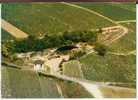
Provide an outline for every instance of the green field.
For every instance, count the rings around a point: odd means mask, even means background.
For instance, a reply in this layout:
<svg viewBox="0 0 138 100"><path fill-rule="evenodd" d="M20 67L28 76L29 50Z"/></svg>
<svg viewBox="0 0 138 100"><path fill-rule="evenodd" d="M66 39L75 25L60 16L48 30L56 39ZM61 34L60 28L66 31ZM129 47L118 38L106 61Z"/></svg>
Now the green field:
<svg viewBox="0 0 138 100"><path fill-rule="evenodd" d="M85 78L89 80L99 81L103 81L108 82L106 81L113 82L134 82L136 78L136 57L134 55L124 56L120 56L112 55L108 54L103 57L104 56L100 56L96 54L91 54L86 57L81 59L80 61L83 65L82 68L84 75Z"/></svg>
<svg viewBox="0 0 138 100"><path fill-rule="evenodd" d="M56 97L60 97L60 96L58 92L56 87L55 89L55 82L54 82L48 78L46 79L44 79L40 77L35 73L30 71L20 71L19 69L11 68L2 68L2 78L3 76L2 81L4 82L9 86L4 88L8 90L7 91L10 91L10 94L8 95L12 95L9 97L16 98L14 97L19 98L26 98L24 97L32 98L49 97L49 98L52 97L52 98ZM2 92L3 98L5 93L3 93ZM5 95L6 97L8 96L6 95ZM4 85L6 84L1 84ZM6 91L2 91L5 92L6 92ZM48 84L45 84L46 83Z"/></svg>
<svg viewBox="0 0 138 100"><path fill-rule="evenodd" d="M42 42L47 46L53 43L55 45L50 47L42 48L48 50L48 54L52 48L56 48L56 43L60 42L61 38L53 38L52 37L60 36L63 32L68 31L72 31L79 32L88 31L94 29L111 26L115 26L118 24L115 24L106 19L86 10L87 9L94 11L104 16L109 18L114 21L136 20L135 3L89 3L69 3L74 4L84 8L84 10L76 6L67 5L63 3L45 3L12 3L14 4L8 3L2 4L2 18L15 26L30 35L38 37L42 35L47 34L53 39L47 42ZM107 47L107 52L103 57L95 53L92 53L79 59L79 61L75 60L68 61L63 63L61 67L63 68L63 74L72 77L80 78L84 78L88 80L99 82L116 82L131 83L135 84L136 78L136 55L131 54L126 56L120 55L111 54L108 52L121 53L127 53L136 50L136 23L132 22L119 23L128 28L129 32L125 35L108 46ZM70 98L92 98L91 94L83 88L80 84L68 81L48 77L40 76L36 73L32 71L24 70L20 70L15 68L7 67L6 65L2 65L1 71L2 73L2 97L5 98L63 98L61 97ZM2 29L2 44L6 41L14 39L9 33ZM24 59L14 61L10 60L11 55L10 52L7 58L2 58L3 61L11 62L18 65L23 66ZM31 41L25 43L30 45L29 46L33 47L33 44L39 43L38 40L35 43ZM62 93L59 92L57 85L60 87ZM42 46L40 43L36 46ZM18 46L21 48L26 46ZM49 40L46 37L45 41ZM59 48L62 44L62 41L59 46ZM93 37L88 35L87 35L87 37ZM28 52L27 48L25 52ZM6 51L7 48L3 49ZM135 88L134 86L131 87Z"/></svg>
<svg viewBox="0 0 138 100"><path fill-rule="evenodd" d="M75 30L87 30L104 27L114 25L114 24L92 13L87 12L84 10L74 7L69 6L61 3L26 3L18 4L20 3L16 3L14 4L3 4L2 7L2 18L6 20L16 26L23 31L29 34L36 35L38 35L37 36L41 34L48 33L56 34L64 31Z"/></svg>
<svg viewBox="0 0 138 100"><path fill-rule="evenodd" d="M126 4L126 6L118 3L117 4L113 3L115 4L111 3L113 4L109 3L74 3L82 7L87 8L91 10L95 11L103 15L112 19L113 20L119 21L124 20L135 20L136 18L136 16L135 11L132 11L128 10L130 6L131 4L131 9L135 10L133 9L137 8L135 7L135 3ZM122 7L118 7L119 5ZM118 6L114 6L117 5L118 5ZM128 9L126 9L127 7Z"/></svg>
<svg viewBox="0 0 138 100"><path fill-rule="evenodd" d="M2 69L2 97L5 98L57 98L61 97L61 95L58 90L57 85L57 83L60 87L62 91L63 95L63 97L77 98L78 97L86 97L84 98L92 97L82 86L78 84L73 82L65 81L60 80L48 77L40 76L34 72L33 71L21 70L14 68L7 67L3 66Z"/></svg>
<svg viewBox="0 0 138 100"><path fill-rule="evenodd" d="M74 60L71 61L63 63L63 74L64 74L68 76L74 77L83 78L83 74L82 76L83 73L81 73L81 69L79 68L80 66L78 61Z"/></svg>

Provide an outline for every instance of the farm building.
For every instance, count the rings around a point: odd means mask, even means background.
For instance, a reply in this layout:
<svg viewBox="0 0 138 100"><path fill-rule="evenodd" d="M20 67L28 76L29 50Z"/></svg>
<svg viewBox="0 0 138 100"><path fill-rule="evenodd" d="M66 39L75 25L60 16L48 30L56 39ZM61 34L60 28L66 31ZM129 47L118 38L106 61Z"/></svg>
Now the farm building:
<svg viewBox="0 0 138 100"><path fill-rule="evenodd" d="M42 60L35 60L34 63L34 70L38 71L43 70L44 70L44 61Z"/></svg>
<svg viewBox="0 0 138 100"><path fill-rule="evenodd" d="M56 51L62 51L71 50L79 47L72 45L67 45L69 46L64 46L57 49Z"/></svg>

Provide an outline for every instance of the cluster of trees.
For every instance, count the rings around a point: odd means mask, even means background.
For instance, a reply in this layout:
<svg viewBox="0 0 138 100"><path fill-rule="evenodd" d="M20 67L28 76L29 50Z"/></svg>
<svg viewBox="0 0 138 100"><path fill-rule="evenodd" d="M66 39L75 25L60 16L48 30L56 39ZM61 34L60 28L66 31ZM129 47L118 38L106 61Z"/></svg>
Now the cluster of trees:
<svg viewBox="0 0 138 100"><path fill-rule="evenodd" d="M2 48L1 52L2 50L2 56L8 57L8 56L12 54L12 51L14 47L13 48L13 43L11 41L7 41L3 42L3 40L1 44L2 44L1 48Z"/></svg>
<svg viewBox="0 0 138 100"><path fill-rule="evenodd" d="M72 32L64 32L63 36L64 38L64 39L74 42L85 42L92 43L96 42L97 38L97 32L88 31L84 31L78 32L79 31L74 31Z"/></svg>
<svg viewBox="0 0 138 100"><path fill-rule="evenodd" d="M97 55L104 56L106 54L107 50L107 46L105 46L105 45L100 43L96 43L95 46L94 50L99 54Z"/></svg>
<svg viewBox="0 0 138 100"><path fill-rule="evenodd" d="M9 55L7 54L10 50L10 52L14 53L17 52L21 53L20 52L38 51L43 51L41 50L48 48L58 47L66 45L68 45L79 42L85 42L92 43L96 42L97 38L97 34L96 32L86 31L75 31L73 32L65 32L61 35L57 34L59 35L54 34L53 36L53 34L49 35L45 35L42 39L40 39L34 36L31 36L31 35L27 38L21 40L15 39L15 40L11 42L3 43L3 52L1 52L5 55ZM8 49L9 51L7 51Z"/></svg>

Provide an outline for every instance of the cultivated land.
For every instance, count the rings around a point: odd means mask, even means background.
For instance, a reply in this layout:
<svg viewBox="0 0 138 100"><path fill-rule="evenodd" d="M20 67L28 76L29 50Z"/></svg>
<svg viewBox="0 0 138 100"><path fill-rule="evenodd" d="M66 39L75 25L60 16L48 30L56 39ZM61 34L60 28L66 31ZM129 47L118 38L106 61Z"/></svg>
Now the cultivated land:
<svg viewBox="0 0 138 100"><path fill-rule="evenodd" d="M67 30L71 31L72 30L88 30L95 29L103 27L115 25L111 22L100 17L94 14L78 8L73 7L60 3L49 3L45 4L41 3L37 4L27 4L25 3L21 5L17 4L11 4L13 5L7 4L2 5L2 18L6 20L10 23L16 26L20 29L29 34L36 35L36 36L41 35L45 33L56 34Z"/></svg>
<svg viewBox="0 0 138 100"><path fill-rule="evenodd" d="M135 73L136 67L135 69L136 64L134 63L136 63L136 59L134 55L123 56L108 54L104 56L106 57L102 57L98 55L94 54L91 54L86 57L81 59L80 58L80 62L82 63L82 68L84 75L85 78L90 80L101 81L108 82L106 81L113 82L135 82L135 77L136 79Z"/></svg>
<svg viewBox="0 0 138 100"><path fill-rule="evenodd" d="M98 34L99 35L103 35L102 39L107 37L102 43L106 43L106 40L108 45L107 53L103 56L98 55L93 49L81 58L69 61L62 62L63 70L63 75L54 77L44 76L39 76L36 72L12 68L5 66L2 67L2 97L34 97L38 98L43 97L53 98L55 97L78 98L90 98L94 97L98 98L109 97L135 97L136 79L136 32L135 3L128 3L124 4L120 3L105 3L101 4L97 3L62 3L24 3L20 4L16 3L11 5L12 4L2 4L2 18L9 23L15 27L19 29L29 35L33 35L39 37L43 36L43 34L49 34L54 36L56 34L61 35L65 31L74 31L93 30L101 28L107 28L107 32ZM2 42L16 38L12 36L11 31L7 32L2 28ZM114 27L118 30L114 32L109 32L110 27ZM52 66L59 67L61 62L60 60L58 65L53 62ZM108 87L109 84L121 87ZM91 84L94 80L95 84ZM129 88L123 88L127 86ZM62 59L60 58L54 58L57 59Z"/></svg>
<svg viewBox="0 0 138 100"><path fill-rule="evenodd" d="M22 71L18 69L7 67L2 67L2 77L3 75L2 82L2 91L3 97L14 98L12 97L21 98L26 98L24 97L31 98L56 98L60 97L71 98L84 97L82 98L92 97L83 87L78 84L73 82L65 81L60 80L51 78L49 77L39 76L38 73L35 73L31 71L23 70ZM62 93L61 94L59 89L61 89ZM15 73L17 74L15 77ZM57 86L59 84L59 88Z"/></svg>
<svg viewBox="0 0 138 100"><path fill-rule="evenodd" d="M128 10L130 6L125 6L125 7L121 4L115 4L113 5L118 5L122 7L117 7L112 5L114 4L106 3L101 3L103 4L99 3L101 4L97 3L88 3L84 4L78 3L77 5L81 6L82 7L87 8L91 10L95 11L99 13L112 19L113 20L119 21L122 20L130 20L135 19L136 13L135 15L135 11L132 11ZM135 4L133 4L131 3L132 6L131 6L134 10L135 8Z"/></svg>
<svg viewBox="0 0 138 100"><path fill-rule="evenodd" d="M70 61L66 63L63 64L63 74L73 77L83 78L83 75L80 64L77 60L74 60Z"/></svg>

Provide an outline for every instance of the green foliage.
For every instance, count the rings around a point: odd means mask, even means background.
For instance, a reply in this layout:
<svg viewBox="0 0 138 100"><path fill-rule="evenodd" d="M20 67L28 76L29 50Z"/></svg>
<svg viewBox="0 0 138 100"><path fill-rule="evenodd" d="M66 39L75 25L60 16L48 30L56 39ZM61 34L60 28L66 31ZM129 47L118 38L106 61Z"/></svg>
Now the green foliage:
<svg viewBox="0 0 138 100"><path fill-rule="evenodd" d="M6 57L10 56L9 55L9 51L7 47L5 47L7 46L2 44L2 55Z"/></svg>
<svg viewBox="0 0 138 100"><path fill-rule="evenodd" d="M19 40L20 39L15 39L11 42L8 42L8 46L7 44L3 44L3 46L6 46L2 48L4 49L2 50L4 55L9 55L6 53L8 53L7 49L11 49L9 50L14 53L18 52L22 52L37 51L41 51L47 48L60 47L65 45L69 45L77 42L88 42L92 43L96 42L97 38L97 36L96 32L82 31L84 32L77 32L73 31L75 32L68 32L67 35L65 31L63 34L64 35L47 35L47 34L42 38L38 38L35 36L31 35L30 34L28 38L23 39ZM80 51L77 55L76 53L75 56L80 55L81 53Z"/></svg>
<svg viewBox="0 0 138 100"><path fill-rule="evenodd" d="M74 31L70 32L65 32L63 33L63 37L67 40L68 40L75 42L95 42L97 40L97 36L96 32L88 31Z"/></svg>
<svg viewBox="0 0 138 100"><path fill-rule="evenodd" d="M107 46L104 45L99 43L96 43L95 46L94 50L97 52L98 52L99 55L104 56L106 54L107 50Z"/></svg>
<svg viewBox="0 0 138 100"><path fill-rule="evenodd" d="M16 48L16 52L21 52L36 51L40 51L47 48L56 47L60 46L64 44L65 44L64 39L60 36L56 35L53 35L49 36L45 36L44 38L40 39L39 39L34 36L29 36L28 38L21 40L15 40L14 44L15 44L14 48Z"/></svg>
<svg viewBox="0 0 138 100"><path fill-rule="evenodd" d="M11 55L10 59L11 61L15 61L18 60L17 56L18 55L15 54Z"/></svg>
<svg viewBox="0 0 138 100"><path fill-rule="evenodd" d="M2 6L2 18L6 20L20 29L27 33L31 35L39 36L41 33L42 35L46 33L51 34L59 34L59 32L63 32L67 30L86 30L95 29L99 27L104 27L112 25L115 25L109 21L104 19L99 16L92 13L90 13L84 10L78 9L80 8L73 7L60 3L19 3L9 4L11 3L3 3Z"/></svg>
<svg viewBox="0 0 138 100"><path fill-rule="evenodd" d="M78 50L76 51L72 51L70 54L70 59L77 59L86 54L86 52L82 50Z"/></svg>
<svg viewBox="0 0 138 100"><path fill-rule="evenodd" d="M3 84L2 85L2 89L6 90L2 92L2 97L8 97L10 94L10 97L15 98L44 98L48 97L46 98L51 98L60 97L60 93L59 95L58 90L56 86L56 81L53 81L55 80L48 77L39 76L36 72L24 70L21 70L13 68L3 66L2 69L2 80ZM8 91L9 91L9 94L5 93ZM7 87L5 86L6 84L7 86Z"/></svg>
<svg viewBox="0 0 138 100"><path fill-rule="evenodd" d="M14 41L7 40L7 41L2 42L2 56L6 57L10 57L10 56L13 52L15 48L14 47L14 42L13 44Z"/></svg>
<svg viewBox="0 0 138 100"><path fill-rule="evenodd" d="M5 31L6 30L1 29L1 41L4 42L8 40L14 40L15 39L12 35Z"/></svg>

